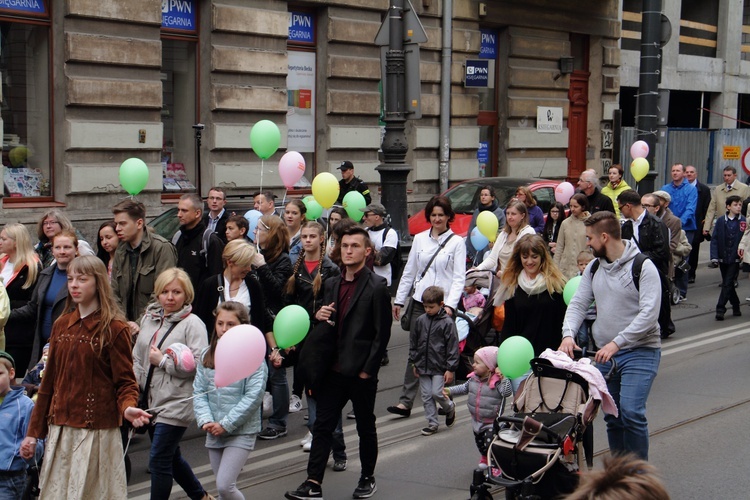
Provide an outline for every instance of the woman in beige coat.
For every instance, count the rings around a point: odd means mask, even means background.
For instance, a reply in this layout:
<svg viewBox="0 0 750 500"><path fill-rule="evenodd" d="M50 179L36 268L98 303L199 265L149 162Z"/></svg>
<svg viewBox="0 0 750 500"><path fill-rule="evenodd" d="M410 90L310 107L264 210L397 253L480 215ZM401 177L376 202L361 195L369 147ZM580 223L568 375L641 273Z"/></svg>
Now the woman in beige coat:
<svg viewBox="0 0 750 500"><path fill-rule="evenodd" d="M570 211L570 216L563 221L559 231L554 260L567 280L578 274L577 259L578 254L587 248L586 236L584 222L590 215L588 211L589 205L587 197L584 194L578 193L571 198L569 203Z"/></svg>

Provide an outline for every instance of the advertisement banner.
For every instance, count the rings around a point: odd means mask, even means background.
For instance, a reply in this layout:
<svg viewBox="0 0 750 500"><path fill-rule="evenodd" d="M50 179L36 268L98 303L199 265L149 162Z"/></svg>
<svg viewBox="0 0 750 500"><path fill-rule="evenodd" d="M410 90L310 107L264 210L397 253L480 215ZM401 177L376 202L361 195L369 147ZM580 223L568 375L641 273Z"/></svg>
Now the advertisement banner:
<svg viewBox="0 0 750 500"><path fill-rule="evenodd" d="M195 0L162 0L162 28L184 31L197 32L197 6Z"/></svg>
<svg viewBox="0 0 750 500"><path fill-rule="evenodd" d="M298 43L314 43L314 23L312 14L301 12L289 12L289 24L288 41Z"/></svg>
<svg viewBox="0 0 750 500"><path fill-rule="evenodd" d="M288 53L288 73L287 77L288 109L286 122L288 127L288 141L287 150L301 152L315 152L315 122L314 118L315 72L316 56L314 52L295 51L291 50Z"/></svg>
<svg viewBox="0 0 750 500"><path fill-rule="evenodd" d="M8 11L19 14L48 15L45 2L42 0L0 0L0 10L4 11Z"/></svg>

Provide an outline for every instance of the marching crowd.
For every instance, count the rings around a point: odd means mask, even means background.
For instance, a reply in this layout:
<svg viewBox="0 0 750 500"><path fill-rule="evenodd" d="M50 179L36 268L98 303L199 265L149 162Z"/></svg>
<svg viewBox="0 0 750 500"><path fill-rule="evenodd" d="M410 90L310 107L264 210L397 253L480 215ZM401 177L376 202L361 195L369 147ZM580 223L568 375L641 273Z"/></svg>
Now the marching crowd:
<svg viewBox="0 0 750 500"><path fill-rule="evenodd" d="M342 430L342 410L350 400L357 425L362 472L352 497L367 498L374 494L378 444L374 412L378 373L388 362L387 347L394 319L410 332L410 347L400 398L387 411L408 419L418 393L425 409L425 437L438 432L440 413L451 428L457 411L452 396L467 393L477 447L484 458L489 443L492 421L526 376L504 379L497 368L497 345L478 348L462 384L453 385L465 345L458 340L456 317L489 314L500 342L517 334L529 340L536 356L549 348L572 355L577 347L597 347L596 360L604 373L614 359L619 370L607 383L620 413L606 416L610 451L649 459L646 401L659 365L661 340L675 332L670 313L670 289L676 289L683 301L695 276L700 242L710 239L712 260L723 274L715 319L724 320L729 301L734 316L741 316L736 280L750 244L743 208L750 189L737 180L733 167L724 168L724 184L711 191L697 180L695 167L676 164L671 169L672 182L643 197L624 183L620 165L609 168L607 185L600 189L595 171L584 171L578 182L579 191L566 204L554 203L545 215L525 186L502 208L491 186L481 187L469 233L482 211L496 215L500 230L494 242L482 249L450 230L455 217L449 198L435 195L424 208L429 229L415 236L402 274L398 235L389 225L385 207L371 201L367 186L353 174L353 164L343 161L340 198L356 188L367 200L361 225L337 207L331 210L326 224L306 220L306 205L291 199L277 215L272 192L257 193L254 207L262 214L252 229L246 217L227 212L225 190L211 187L206 203L194 193L181 196L178 205L179 230L170 242L147 228L145 205L129 198L112 207L113 219L100 225L94 246L87 243L62 210L49 210L38 221L35 247L26 226L7 223L0 234L0 324L4 324L0 352L0 498L19 498L27 485L27 468L40 463L41 498L126 498L130 465L126 452L132 433L148 432L150 439L151 498L169 498L174 480L193 499L211 498L180 452L180 439L193 422L206 432L206 444L220 499L241 499L235 482L257 439L270 440L287 436L287 417L307 400L309 432L301 444L310 453L305 483L285 494L290 499L322 498L322 479L332 451L334 471L346 470L347 458ZM266 335L266 362L247 377L220 389L215 380L217 343L231 327L250 323ZM273 318L288 304L302 305L312 320L307 338L295 347L279 348L273 333ZM566 281L580 275L578 290L568 305L562 296ZM483 274L498 285L491 292L466 278ZM264 427L260 416L266 391L273 401ZM293 366L291 388L286 374ZM387 287L396 288L393 302Z"/></svg>

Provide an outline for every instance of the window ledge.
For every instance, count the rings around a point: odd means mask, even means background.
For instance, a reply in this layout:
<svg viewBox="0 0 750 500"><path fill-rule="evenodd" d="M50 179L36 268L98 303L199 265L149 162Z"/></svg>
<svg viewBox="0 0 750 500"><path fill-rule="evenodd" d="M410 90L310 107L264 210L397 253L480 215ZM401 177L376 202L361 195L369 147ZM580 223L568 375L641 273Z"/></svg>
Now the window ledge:
<svg viewBox="0 0 750 500"><path fill-rule="evenodd" d="M22 198L14 198L4 197L2 201L2 208L7 209L41 208L60 207L66 207L65 203L53 201L54 200L25 200Z"/></svg>

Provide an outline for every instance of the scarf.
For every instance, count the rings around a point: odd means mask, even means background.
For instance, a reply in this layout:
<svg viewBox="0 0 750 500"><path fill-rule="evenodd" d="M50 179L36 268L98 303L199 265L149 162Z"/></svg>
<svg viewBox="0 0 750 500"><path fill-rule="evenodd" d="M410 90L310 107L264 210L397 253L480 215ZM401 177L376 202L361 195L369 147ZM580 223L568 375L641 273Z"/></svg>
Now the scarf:
<svg viewBox="0 0 750 500"><path fill-rule="evenodd" d="M494 305L498 306L502 304L507 300L514 296L516 287L519 286L530 296L539 294L547 290L547 284L544 276L540 273L533 279L529 278L525 270L522 270L517 279L517 285L510 288L501 284L496 293L494 299Z"/></svg>

